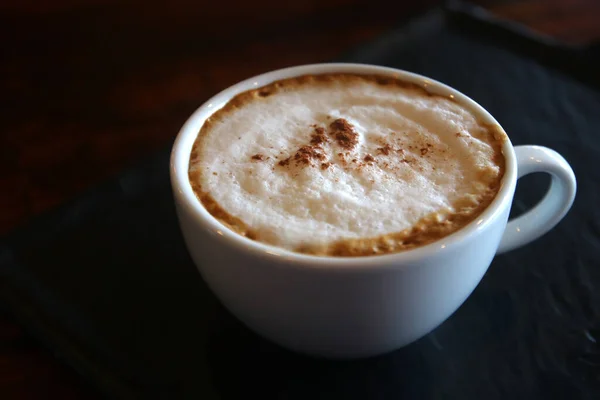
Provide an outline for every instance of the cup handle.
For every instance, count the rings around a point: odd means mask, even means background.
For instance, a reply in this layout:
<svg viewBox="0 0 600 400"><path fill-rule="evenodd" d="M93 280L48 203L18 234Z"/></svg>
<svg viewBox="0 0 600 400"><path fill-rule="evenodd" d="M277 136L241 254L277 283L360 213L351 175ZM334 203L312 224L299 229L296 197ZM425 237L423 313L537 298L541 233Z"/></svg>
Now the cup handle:
<svg viewBox="0 0 600 400"><path fill-rule="evenodd" d="M576 189L576 179L572 169L565 159L557 152L548 148L540 146L526 145L528 146L515 146L514 150L516 155L518 172L517 179L529 174L537 172L549 173L552 178L549 189L544 198L534 207L522 215L509 221L500 243L497 254L503 253L520 247L542 236L555 226L565 215L570 209L575 197Z"/></svg>

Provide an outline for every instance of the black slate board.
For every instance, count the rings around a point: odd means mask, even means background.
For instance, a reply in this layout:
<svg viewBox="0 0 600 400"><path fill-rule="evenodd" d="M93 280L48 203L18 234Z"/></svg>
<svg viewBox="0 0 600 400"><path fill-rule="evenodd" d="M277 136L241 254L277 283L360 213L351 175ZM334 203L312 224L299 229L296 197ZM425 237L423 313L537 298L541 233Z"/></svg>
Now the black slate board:
<svg viewBox="0 0 600 400"><path fill-rule="evenodd" d="M600 148L600 65L597 48L571 48L519 31L458 5L445 12L433 11L344 56L340 60L385 65L421 73L454 86L486 107L505 128L514 144L540 144L559 150L571 164L579 181L578 195L570 213L552 232L524 248L496 257L486 276L467 302L444 324L420 341L386 356L351 362L322 361L292 354L256 337L226 312L202 282L185 249L175 217L168 175L168 148L111 181L19 229L0 242L0 290L4 303L32 334L112 398L244 398L248 397L298 399L314 398L523 399L541 398L600 399L600 195L598 191ZM516 215L540 199L549 181L546 177L533 176L520 180L512 212Z"/></svg>

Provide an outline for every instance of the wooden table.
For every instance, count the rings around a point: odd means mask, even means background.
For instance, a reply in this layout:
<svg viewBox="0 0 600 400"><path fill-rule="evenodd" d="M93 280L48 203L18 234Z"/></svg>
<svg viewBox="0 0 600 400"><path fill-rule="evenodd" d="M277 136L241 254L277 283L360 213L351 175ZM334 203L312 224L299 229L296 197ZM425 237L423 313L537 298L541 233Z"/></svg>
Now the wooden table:
<svg viewBox="0 0 600 400"><path fill-rule="evenodd" d="M2 94L0 148L0 235L65 201L91 186L114 175L141 157L170 143L184 120L206 98L238 80L268 70L296 64L328 61L346 49L376 36L408 17L440 2L423 0L412 6L381 0L341 0L286 2L263 0L248 2L206 2L186 0L170 0L167 6L140 0L71 0L43 1L27 0L0 4L0 39L1 43L0 86ZM61 398L99 398L96 390L30 338L7 312L0 314L0 399ZM576 44L600 39L600 3L594 0L510 1L477 0L480 4L502 17L521 22L536 30Z"/></svg>

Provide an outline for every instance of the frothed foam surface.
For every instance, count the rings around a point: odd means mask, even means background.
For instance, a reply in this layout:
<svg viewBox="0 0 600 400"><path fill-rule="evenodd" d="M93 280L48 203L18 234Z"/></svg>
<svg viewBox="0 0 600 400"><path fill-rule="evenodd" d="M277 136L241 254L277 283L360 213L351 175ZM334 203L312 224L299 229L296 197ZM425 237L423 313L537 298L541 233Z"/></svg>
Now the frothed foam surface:
<svg viewBox="0 0 600 400"><path fill-rule="evenodd" d="M296 251L327 255L361 255L394 252L424 244L453 232L472 220L485 208L497 193L504 166L501 145L506 138L500 129L482 124L472 112L451 99L429 94L422 88L398 81L367 76L337 74L289 79L239 95L210 117L201 129L192 151L190 162L190 180L197 195L209 212L235 231L256 240Z"/></svg>

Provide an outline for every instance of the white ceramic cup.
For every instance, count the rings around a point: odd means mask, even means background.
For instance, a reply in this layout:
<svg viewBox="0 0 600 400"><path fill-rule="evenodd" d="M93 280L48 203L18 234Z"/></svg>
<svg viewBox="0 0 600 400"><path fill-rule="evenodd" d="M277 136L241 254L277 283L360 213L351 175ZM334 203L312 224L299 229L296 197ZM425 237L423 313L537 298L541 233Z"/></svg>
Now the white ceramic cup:
<svg viewBox="0 0 600 400"><path fill-rule="evenodd" d="M186 245L204 280L228 310L256 333L286 348L307 354L332 358L354 358L378 355L401 347L427 334L449 317L465 300L478 284L496 254L519 247L539 237L555 226L570 209L576 190L576 180L572 170L564 158L554 151L540 146L514 146L507 140L503 148L507 168L499 192L491 204L476 220L454 233L428 245L400 253L352 258L324 257L299 254L250 240L229 230L205 210L195 195L188 179L189 157L194 140L206 119L238 93L282 79L300 75L338 72L376 74L395 77L424 86L429 91L454 98L472 109L486 122L499 125L491 115L471 99L446 85L423 76L395 69L359 64L316 64L277 70L245 80L217 94L194 112L179 132L172 150L170 171L176 209ZM507 223L517 179L533 172L546 172L552 175L551 188L538 205L523 215Z"/></svg>

